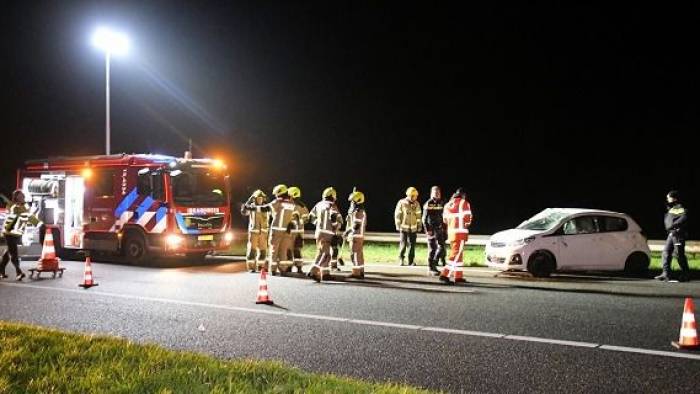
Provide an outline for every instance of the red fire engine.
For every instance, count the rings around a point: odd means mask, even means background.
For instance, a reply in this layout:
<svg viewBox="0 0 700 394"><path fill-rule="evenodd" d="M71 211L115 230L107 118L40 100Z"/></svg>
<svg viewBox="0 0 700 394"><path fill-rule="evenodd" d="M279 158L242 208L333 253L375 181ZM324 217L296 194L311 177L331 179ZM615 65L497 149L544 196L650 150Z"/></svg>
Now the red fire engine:
<svg viewBox="0 0 700 394"><path fill-rule="evenodd" d="M192 258L203 258L207 253L228 248L232 242L229 183L225 165L221 161L209 159L193 159L187 152L184 158L145 154L125 154L77 157L61 157L29 161L17 173L17 185L24 191L28 202L46 225L51 227L58 254L70 259L79 250L122 256L134 263L143 263L154 256L185 255ZM38 231L27 231L25 243L38 242Z"/></svg>

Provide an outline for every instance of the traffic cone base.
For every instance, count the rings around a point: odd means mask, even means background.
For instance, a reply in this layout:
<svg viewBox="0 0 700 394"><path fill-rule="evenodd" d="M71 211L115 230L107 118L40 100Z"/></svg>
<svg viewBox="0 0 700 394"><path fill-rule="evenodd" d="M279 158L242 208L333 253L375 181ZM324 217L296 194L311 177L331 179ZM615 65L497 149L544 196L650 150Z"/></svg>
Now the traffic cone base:
<svg viewBox="0 0 700 394"><path fill-rule="evenodd" d="M42 271L51 271L59 269L59 260L56 255L54 244L53 235L49 228L45 235L45 236L42 248L41 256L37 263L37 270Z"/></svg>
<svg viewBox="0 0 700 394"><path fill-rule="evenodd" d="M259 289L257 295L256 304L274 305L274 304L268 292L267 277L267 272L264 267L261 271L259 282Z"/></svg>
<svg viewBox="0 0 700 394"><path fill-rule="evenodd" d="M87 256L85 261L84 278L83 283L82 283L77 286L87 289L91 287L98 286L98 283L94 282L93 277L91 265L91 261L89 256Z"/></svg>
<svg viewBox="0 0 700 394"><path fill-rule="evenodd" d="M700 348L700 342L698 338L692 298L686 298L685 301L683 317L680 332L680 337L678 342L672 341L671 345L678 349L682 349L691 350Z"/></svg>

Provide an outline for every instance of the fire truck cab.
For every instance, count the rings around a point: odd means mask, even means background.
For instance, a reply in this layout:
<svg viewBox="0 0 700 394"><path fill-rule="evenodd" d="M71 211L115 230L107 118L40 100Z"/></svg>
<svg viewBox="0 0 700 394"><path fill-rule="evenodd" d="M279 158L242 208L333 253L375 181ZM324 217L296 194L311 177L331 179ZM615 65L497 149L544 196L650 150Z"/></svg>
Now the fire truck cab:
<svg viewBox="0 0 700 394"><path fill-rule="evenodd" d="M148 263L149 257L179 255L202 259L207 253L228 248L232 242L229 181L224 162L210 159L193 159L187 151L184 158L146 154L126 154L74 157L59 157L29 161L17 172L18 187L24 191L27 202L52 232L58 254L66 258L74 257L75 252L83 250L98 254L119 255L136 264ZM26 246L39 240L38 230L26 232L23 242Z"/></svg>

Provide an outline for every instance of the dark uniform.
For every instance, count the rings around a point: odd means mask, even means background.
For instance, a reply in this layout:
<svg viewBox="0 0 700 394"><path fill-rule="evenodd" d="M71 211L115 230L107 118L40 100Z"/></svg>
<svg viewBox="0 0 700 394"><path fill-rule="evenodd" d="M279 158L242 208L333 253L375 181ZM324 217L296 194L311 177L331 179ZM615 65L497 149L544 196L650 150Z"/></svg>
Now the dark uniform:
<svg viewBox="0 0 700 394"><path fill-rule="evenodd" d="M424 203L422 220L427 236L429 249L428 262L431 271L438 272L436 267L439 260L441 260L443 267L445 264L445 257L446 255L445 242L447 238L447 233L445 225L443 221L443 215L444 205L442 200L438 198L432 198Z"/></svg>
<svg viewBox="0 0 700 394"><path fill-rule="evenodd" d="M671 261L675 251L678 263L682 271L678 281L689 281L689 268L685 252L685 243L688 236L687 227L688 219L688 215L687 211L679 201L677 192L670 192L668 196L669 198L669 208L665 216L664 221L665 228L668 234L662 255L663 273L656 278L662 280L669 280L671 271Z"/></svg>

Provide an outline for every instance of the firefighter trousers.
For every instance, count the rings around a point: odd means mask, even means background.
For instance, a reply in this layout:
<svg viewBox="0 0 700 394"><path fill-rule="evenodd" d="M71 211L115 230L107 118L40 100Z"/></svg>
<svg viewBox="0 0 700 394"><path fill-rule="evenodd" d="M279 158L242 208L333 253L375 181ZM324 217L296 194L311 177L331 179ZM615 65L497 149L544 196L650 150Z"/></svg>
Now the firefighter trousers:
<svg viewBox="0 0 700 394"><path fill-rule="evenodd" d="M400 236L400 248L399 257L403 265L406 252L406 249L408 249L408 261L409 265L414 265L415 250L415 246L417 237L417 233L415 232L401 231Z"/></svg>
<svg viewBox="0 0 700 394"><path fill-rule="evenodd" d="M298 233L294 234L292 234L293 240L293 247L288 256L289 260L293 261L293 266L297 268L298 272L302 272L303 262L302 254L302 250L304 245L303 235Z"/></svg>
<svg viewBox="0 0 700 394"><path fill-rule="evenodd" d="M352 238L350 242L351 255L351 259L353 264L352 271L352 277L364 277L364 259L363 250L364 238Z"/></svg>
<svg viewBox="0 0 700 394"><path fill-rule="evenodd" d="M291 261L287 258L291 250L293 241L291 234L280 230L273 230L270 234L270 272L274 273L279 270L281 272L287 272L291 266Z"/></svg>
<svg viewBox="0 0 700 394"><path fill-rule="evenodd" d="M265 263L268 246L268 236L267 232L256 233L254 232L249 232L248 237L246 260L247 269L253 271L262 267L268 268Z"/></svg>
<svg viewBox="0 0 700 394"><path fill-rule="evenodd" d="M316 240L317 251L313 268L310 272L310 275L320 277L330 274L329 264L331 257L331 241L333 236L328 234L319 234Z"/></svg>

